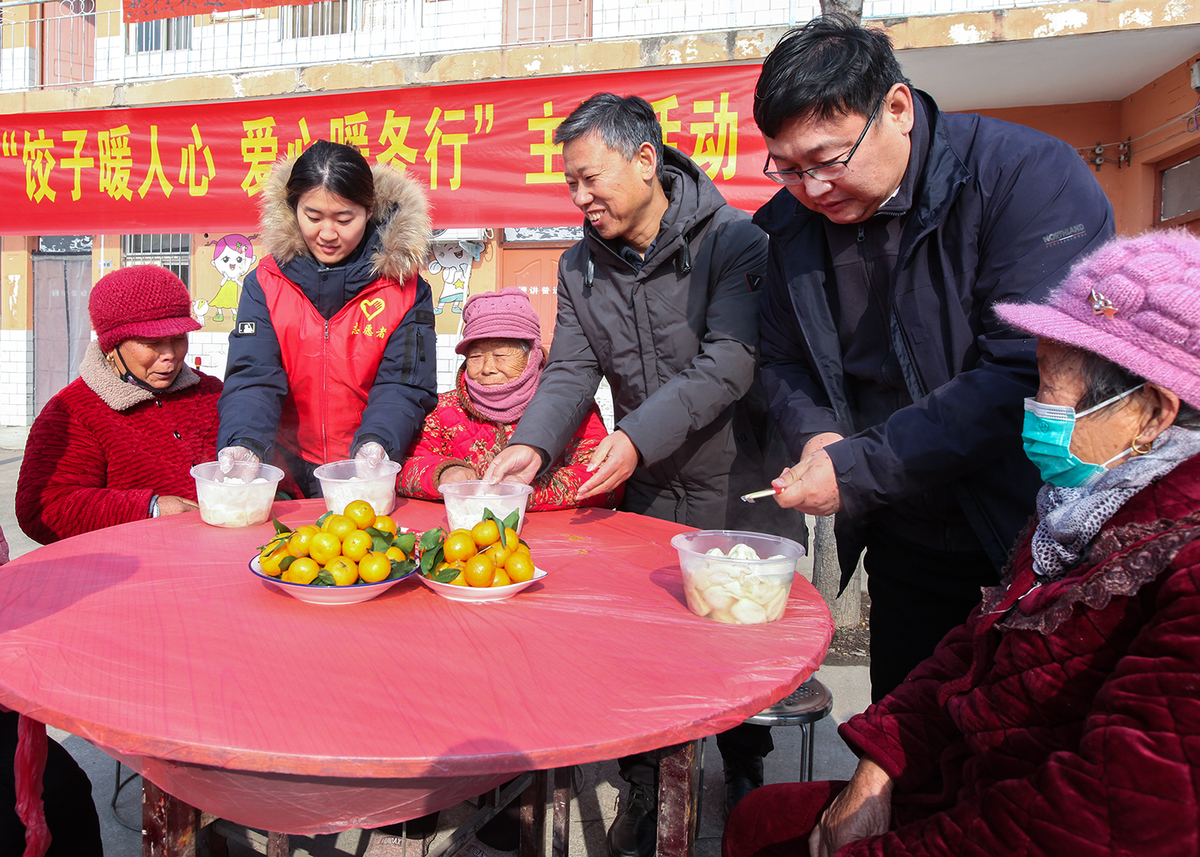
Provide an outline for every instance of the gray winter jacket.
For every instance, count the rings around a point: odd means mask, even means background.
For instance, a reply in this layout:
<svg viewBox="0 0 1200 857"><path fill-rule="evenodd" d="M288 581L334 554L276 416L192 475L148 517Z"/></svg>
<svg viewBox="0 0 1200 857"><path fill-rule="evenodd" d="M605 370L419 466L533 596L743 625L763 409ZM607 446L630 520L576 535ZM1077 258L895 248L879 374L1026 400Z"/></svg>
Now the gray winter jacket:
<svg viewBox="0 0 1200 857"><path fill-rule="evenodd" d="M585 222L585 238L565 252L559 261L557 318L551 352L536 393L510 442L537 447L553 459L561 452L586 412L603 376L612 387L617 428L626 433L640 453L640 463L625 487L622 509L702 528L744 527L803 538L802 519L771 504L741 504L739 494L766 486L784 465L782 444L767 417L765 400L755 380L758 334L758 284L766 259L766 238L745 213L728 205L708 177L687 157L665 147L663 186L670 203L657 238L639 271Z"/></svg>

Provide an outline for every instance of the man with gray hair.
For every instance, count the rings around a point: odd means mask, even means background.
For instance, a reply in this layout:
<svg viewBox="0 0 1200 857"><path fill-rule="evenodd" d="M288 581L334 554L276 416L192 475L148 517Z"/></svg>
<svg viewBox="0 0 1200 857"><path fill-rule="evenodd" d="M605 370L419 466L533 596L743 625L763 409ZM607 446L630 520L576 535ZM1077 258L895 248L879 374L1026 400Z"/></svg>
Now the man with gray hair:
<svg viewBox="0 0 1200 857"><path fill-rule="evenodd" d="M591 462L592 476L579 487L579 499L625 485L621 509L701 528L744 528L804 539L803 516L771 504L743 505L738 496L766 485L786 464L780 439L770 422L755 374L758 334L758 284L766 258L766 238L745 213L730 207L703 171L687 157L662 142L662 129L646 100L603 93L584 100L556 130L555 142L562 145L567 186L573 202L585 214L584 238L564 253L559 262L557 320L548 364L509 445L494 461L486 478L532 481L562 450L592 401L601 378L607 378L613 391L616 430L602 440ZM622 777L632 784L629 799L608 834L612 857L650 857L655 850L657 767L650 753L620 759ZM768 729L744 724L717 737L725 764L728 808L762 780L762 758L772 747Z"/></svg>

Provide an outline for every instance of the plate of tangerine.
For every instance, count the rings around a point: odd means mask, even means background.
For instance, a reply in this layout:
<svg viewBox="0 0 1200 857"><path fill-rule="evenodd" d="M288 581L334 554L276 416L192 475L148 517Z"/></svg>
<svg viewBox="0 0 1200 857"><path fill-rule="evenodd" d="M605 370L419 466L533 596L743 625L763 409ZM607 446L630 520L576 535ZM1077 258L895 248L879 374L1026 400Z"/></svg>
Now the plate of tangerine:
<svg viewBox="0 0 1200 857"><path fill-rule="evenodd" d="M421 582L438 595L451 600L469 602L493 602L507 600L546 576L546 572L535 567L528 544L519 538L514 528L519 513L514 511L505 519L498 518L488 509L484 509L482 520L470 529L456 529L445 535L440 529L428 531L417 540L416 549L420 557Z"/></svg>
<svg viewBox="0 0 1200 857"><path fill-rule="evenodd" d="M291 529L275 520L276 535L250 560L250 570L257 576L301 601L317 604L355 604L376 597L417 570L415 555L416 534L404 531L388 515L376 515L369 502L358 500L347 505L343 514L325 513L314 523Z"/></svg>

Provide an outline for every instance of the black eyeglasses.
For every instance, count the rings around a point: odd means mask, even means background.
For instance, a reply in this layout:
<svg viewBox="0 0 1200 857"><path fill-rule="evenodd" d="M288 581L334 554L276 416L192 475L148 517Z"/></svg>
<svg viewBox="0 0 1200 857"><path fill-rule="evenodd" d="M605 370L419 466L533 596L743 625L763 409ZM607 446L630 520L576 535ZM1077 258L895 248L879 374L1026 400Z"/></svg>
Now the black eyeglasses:
<svg viewBox="0 0 1200 857"><path fill-rule="evenodd" d="M784 185L798 185L803 183L804 177L808 176L817 181L830 182L845 176L849 171L849 163L864 139L886 97L886 93L875 106L858 138L844 159L804 170L769 170L771 159L769 152L762 173L774 182Z"/></svg>

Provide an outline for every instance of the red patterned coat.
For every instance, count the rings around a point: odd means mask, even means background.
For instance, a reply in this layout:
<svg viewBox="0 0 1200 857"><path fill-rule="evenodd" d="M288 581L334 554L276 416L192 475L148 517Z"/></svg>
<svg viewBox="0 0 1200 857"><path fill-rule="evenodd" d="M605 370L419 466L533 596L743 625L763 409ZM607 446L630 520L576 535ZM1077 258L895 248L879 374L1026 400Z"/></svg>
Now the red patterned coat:
<svg viewBox="0 0 1200 857"><path fill-rule="evenodd" d="M852 843L837 855L989 855L1195 855L1200 853L1200 457L1195 457L1130 499L1097 535L1082 566L1060 581L1033 589L1029 537L1021 539L1004 586L985 591L983 602L894 693L841 727L841 734L857 752L868 755L895 778L893 832Z"/></svg>
<svg viewBox="0 0 1200 857"><path fill-rule="evenodd" d="M480 414L470 401L460 368L456 389L439 395L437 405L424 421L419 435L403 464L397 491L403 496L441 501L442 497L437 490L437 481L443 471L451 466L470 466L481 477L494 457L507 446L516 424L500 424ZM589 477L586 464L599 442L607 433L597 407L593 404L558 461L532 484L534 490L527 507L530 512L584 506L614 507L620 498L619 491L590 497L581 502L576 499L577 490Z"/></svg>

